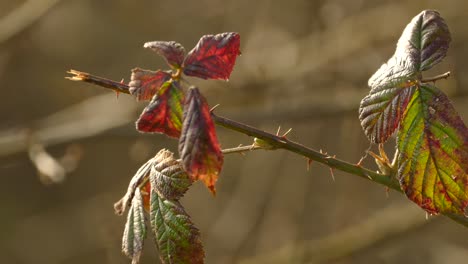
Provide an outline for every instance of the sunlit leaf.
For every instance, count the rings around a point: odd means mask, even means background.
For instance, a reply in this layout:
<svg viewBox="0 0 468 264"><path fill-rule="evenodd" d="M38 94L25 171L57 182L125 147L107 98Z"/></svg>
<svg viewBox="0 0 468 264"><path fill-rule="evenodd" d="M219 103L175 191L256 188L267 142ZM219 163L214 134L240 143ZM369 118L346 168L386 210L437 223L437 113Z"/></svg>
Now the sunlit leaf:
<svg viewBox="0 0 468 264"><path fill-rule="evenodd" d="M202 96L197 88L193 87L189 89L184 109L184 121L181 135L179 141L179 152L182 162L184 168L193 180L202 180L212 193L215 194L215 183L223 163L223 157L216 133L210 110L204 97Z"/></svg>
<svg viewBox="0 0 468 264"><path fill-rule="evenodd" d="M178 82L174 81L170 81L163 84L163 85L148 105L143 111L136 123L137 130L141 132L152 133L162 133L168 136L178 138L180 135L182 124L183 108L184 94L180 87Z"/></svg>
<svg viewBox="0 0 468 264"><path fill-rule="evenodd" d="M151 159L143 165L139 169L136 173L132 178L130 182L126 193L118 202L114 204L115 213L119 215L122 215L125 211L127 207L129 207L134 196L136 190L138 186L146 178L144 177L148 177L151 170L153 159Z"/></svg>
<svg viewBox="0 0 468 264"><path fill-rule="evenodd" d="M428 70L441 61L446 55L451 39L450 33L447 24L437 11L433 10L425 10L412 19L412 20L407 26L398 42L395 56L404 57L406 61L405 63L410 64L419 72Z"/></svg>
<svg viewBox="0 0 468 264"><path fill-rule="evenodd" d="M449 213L464 214L468 203L468 130L446 96L434 86L425 84L415 90L414 94L406 109L398 132L398 176L402 187L408 197L428 212L433 213Z"/></svg>
<svg viewBox="0 0 468 264"><path fill-rule="evenodd" d="M372 143L383 143L394 133L398 126L406 106L413 92L415 87L421 79L422 72L432 67L445 57L450 41L450 34L444 21L436 11L426 10L419 14L408 24L398 42L396 50L393 56L384 64L379 69L369 80L368 84L371 89L370 94L361 101L359 112L359 117L365 133Z"/></svg>
<svg viewBox="0 0 468 264"><path fill-rule="evenodd" d="M129 210L127 220L124 231L122 242L122 250L128 257L132 259L132 264L138 264L143 246L143 243L146 236L146 231L144 211L141 193L139 189L136 189L135 192L130 209Z"/></svg>
<svg viewBox="0 0 468 264"><path fill-rule="evenodd" d="M155 189L159 196L166 199L177 200L181 198L191 185L192 181L183 168L179 160L174 159L173 153L165 149L158 152L154 159L151 169L151 175L153 175L153 180L155 180L151 184Z"/></svg>
<svg viewBox="0 0 468 264"><path fill-rule="evenodd" d="M180 68L183 62L185 55L185 51L184 47L180 44L176 42L172 41L155 41L151 42L144 43L144 48L149 48L156 52L159 55L165 58L166 62L173 68Z"/></svg>
<svg viewBox="0 0 468 264"><path fill-rule="evenodd" d="M152 228L155 235L156 243L159 250L161 261L166 264L176 263L181 264L200 264L204 263L204 252L202 244L200 240L200 234L198 230L193 224L188 215L178 201L164 199L158 195L154 188L151 190L151 206L150 219ZM152 174L151 179L152 182L157 181Z"/></svg>
<svg viewBox="0 0 468 264"><path fill-rule="evenodd" d="M143 70L145 69L136 68L132 69L131 80L129 83L129 90L132 95L136 96L138 100L150 100L159 90L163 84L171 78L171 74L168 72L159 70L157 71Z"/></svg>
<svg viewBox="0 0 468 264"><path fill-rule="evenodd" d="M240 55L240 36L238 33L230 32L228 33L223 33L215 35L206 35L201 38L198 43L188 54L184 62L184 73L189 76L193 76L205 79L219 79L228 80L236 61L237 56Z"/></svg>

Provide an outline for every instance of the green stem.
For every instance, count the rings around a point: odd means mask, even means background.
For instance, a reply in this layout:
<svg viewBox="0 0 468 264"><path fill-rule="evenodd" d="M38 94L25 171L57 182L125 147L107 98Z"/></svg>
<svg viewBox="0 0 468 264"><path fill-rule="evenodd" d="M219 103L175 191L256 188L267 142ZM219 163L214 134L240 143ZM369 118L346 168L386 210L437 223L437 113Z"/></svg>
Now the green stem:
<svg viewBox="0 0 468 264"><path fill-rule="evenodd" d="M386 186L399 192L403 192L395 179L395 175L383 175L359 165L346 162L336 158L309 148L299 143L290 140L285 137L278 136L253 127L212 113L213 120L216 124L243 134L260 139L268 144L269 149L284 149L305 157L311 160L319 162L328 166L333 169L337 169ZM79 71L71 70L68 72L74 75L66 78L75 81L83 81L120 92L130 94L128 85ZM246 146L224 150L225 154L244 152L263 148L255 145L253 146ZM462 216L450 214L444 214L449 218L467 227L468 227L468 218ZM430 82L449 77L450 72L430 78L421 80L423 82Z"/></svg>

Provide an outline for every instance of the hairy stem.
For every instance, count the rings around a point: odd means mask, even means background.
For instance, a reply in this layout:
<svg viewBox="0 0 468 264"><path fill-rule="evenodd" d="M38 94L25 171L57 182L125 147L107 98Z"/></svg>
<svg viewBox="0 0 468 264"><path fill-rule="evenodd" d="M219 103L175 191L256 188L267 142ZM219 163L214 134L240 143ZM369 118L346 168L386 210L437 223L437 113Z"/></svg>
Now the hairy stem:
<svg viewBox="0 0 468 264"><path fill-rule="evenodd" d="M228 129L242 133L246 135L260 139L268 144L268 149L284 149L305 157L310 160L319 162L328 166L332 169L336 169L386 186L399 192L403 192L395 179L395 175L383 175L359 165L350 163L336 158L325 153L320 152L307 147L301 144L290 140L283 136L279 136L233 120L212 113L212 117L215 123ZM90 83L122 93L130 94L128 85L86 73L74 70L67 72L74 76L65 78L75 81L82 81ZM232 153L237 153L249 151L256 149L262 149L262 147L253 145L254 147L250 146L246 146L224 150L223 153L227 154ZM448 217L464 226L468 227L468 218L462 216L450 214L444 214ZM421 80L421 82L433 82L448 77L451 73L449 72L434 77Z"/></svg>
<svg viewBox="0 0 468 264"><path fill-rule="evenodd" d="M420 81L423 83L433 82L437 81L441 79L448 79L446 78L450 77L451 73L449 70L448 72L431 77L427 78L424 78Z"/></svg>

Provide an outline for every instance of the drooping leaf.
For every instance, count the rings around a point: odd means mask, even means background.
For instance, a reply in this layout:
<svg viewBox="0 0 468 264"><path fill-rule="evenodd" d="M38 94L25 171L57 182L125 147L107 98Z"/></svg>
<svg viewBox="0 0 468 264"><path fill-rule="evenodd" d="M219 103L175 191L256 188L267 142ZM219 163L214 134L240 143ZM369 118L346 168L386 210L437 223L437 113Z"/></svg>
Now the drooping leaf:
<svg viewBox="0 0 468 264"><path fill-rule="evenodd" d="M399 128L397 144L399 152L398 157L398 176L402 188L408 197L424 209L430 213L449 213L464 214L468 203L468 130L445 94L432 85L424 84L416 90L408 105Z"/></svg>
<svg viewBox="0 0 468 264"><path fill-rule="evenodd" d="M143 181L145 177L148 177L151 170L153 159L151 159L143 165L139 169L136 173L132 178L130 182L126 193L119 201L114 204L115 213L119 215L122 215L125 211L128 206L130 206L132 200L134 196L136 190L139 184Z"/></svg>
<svg viewBox="0 0 468 264"><path fill-rule="evenodd" d="M200 234L198 230L193 224L188 215L178 201L168 200L160 197L154 188L151 189L151 203L150 220L153 232L154 232L157 246L159 250L161 261L166 264L176 263L181 264L200 264L204 263L204 252L202 244L200 240ZM151 179L152 182L157 181L152 174Z"/></svg>
<svg viewBox="0 0 468 264"><path fill-rule="evenodd" d="M128 257L132 259L132 264L138 264L143 247L143 243L146 236L146 231L144 211L141 193L139 189L136 189L134 197L133 197L130 209L128 213L127 221L125 227L122 242L122 250Z"/></svg>
<svg viewBox="0 0 468 264"><path fill-rule="evenodd" d="M179 154L182 160L182 163L185 170L193 180L202 180L214 195L215 193L215 183L223 163L223 157L216 133L210 110L205 99L196 87L191 87L188 92L184 109L184 121L180 138L179 139Z"/></svg>
<svg viewBox="0 0 468 264"><path fill-rule="evenodd" d="M361 123L366 135L372 143L383 143L394 133L398 126L402 115L415 87L421 79L422 72L430 68L439 62L445 57L450 41L450 34L447 26L437 11L427 10L419 14L408 24L398 42L396 50L393 56L384 64L379 69L369 80L368 84L371 89L370 94L362 100L359 110L359 116Z"/></svg>
<svg viewBox="0 0 468 264"><path fill-rule="evenodd" d="M184 94L180 87L178 82L174 81L168 81L162 86L145 109L143 111L136 123L137 130L141 132L152 133L162 133L175 138L179 138L182 126L182 122Z"/></svg>
<svg viewBox="0 0 468 264"><path fill-rule="evenodd" d="M173 153L165 149L161 149L155 157L151 169L151 174L154 180L151 184L155 189L159 196L165 199L175 200L179 200L184 194L192 184L192 180L190 178L184 170L179 160L174 159Z"/></svg>
<svg viewBox="0 0 468 264"><path fill-rule="evenodd" d="M132 69L131 80L129 83L129 90L132 95L136 96L138 100L150 100L159 90L163 84L171 78L171 74L168 72L159 70L157 71L143 70L145 69L136 68Z"/></svg>
<svg viewBox="0 0 468 264"><path fill-rule="evenodd" d="M180 68L183 62L185 55L185 51L184 47L180 44L176 42L172 41L155 41L151 42L147 42L144 44L144 48L149 48L156 52L160 56L164 57L169 66L176 68Z"/></svg>
<svg viewBox="0 0 468 264"><path fill-rule="evenodd" d="M415 69L420 72L428 70L441 61L446 55L451 39L450 33L447 24L437 11L433 10L425 10L412 19L412 20L407 26L398 42L395 55L401 57L406 58L407 62L406 63L412 64Z"/></svg>
<svg viewBox="0 0 468 264"><path fill-rule="evenodd" d="M230 32L228 33L223 33L215 35L206 35L201 38L198 43L188 54L184 62L184 73L189 76L193 76L205 79L219 79L228 80L236 61L237 56L240 55L240 36L238 33Z"/></svg>

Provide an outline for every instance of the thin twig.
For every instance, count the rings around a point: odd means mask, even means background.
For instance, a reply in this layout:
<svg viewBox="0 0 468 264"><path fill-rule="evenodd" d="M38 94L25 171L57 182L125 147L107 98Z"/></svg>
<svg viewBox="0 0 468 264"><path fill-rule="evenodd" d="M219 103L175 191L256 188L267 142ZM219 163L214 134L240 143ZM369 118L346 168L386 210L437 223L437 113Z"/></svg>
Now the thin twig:
<svg viewBox="0 0 468 264"><path fill-rule="evenodd" d="M448 72L431 77L427 78L423 78L421 81L421 83L425 83L439 81L437 80L444 79L448 79L446 78L450 77L451 73L449 70Z"/></svg>
<svg viewBox="0 0 468 264"><path fill-rule="evenodd" d="M212 113L212 117L215 123L226 128L261 140L269 144L274 149L284 149L295 153L326 165L331 168L340 170L383 185L402 193L399 185L395 180L395 175L383 175L359 165L349 163L307 147L299 143L290 140L286 138L275 135L245 124ZM87 73L72 70L68 72L76 76L68 77L68 79L87 82L110 89L129 94L128 85L92 75ZM443 214L468 228L468 218L458 215L447 213ZM447 73L440 75L442 76L448 75ZM431 77L431 80L436 79Z"/></svg>

